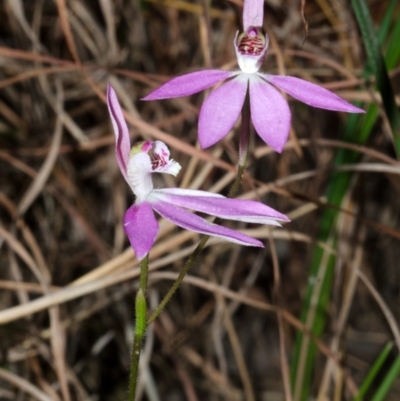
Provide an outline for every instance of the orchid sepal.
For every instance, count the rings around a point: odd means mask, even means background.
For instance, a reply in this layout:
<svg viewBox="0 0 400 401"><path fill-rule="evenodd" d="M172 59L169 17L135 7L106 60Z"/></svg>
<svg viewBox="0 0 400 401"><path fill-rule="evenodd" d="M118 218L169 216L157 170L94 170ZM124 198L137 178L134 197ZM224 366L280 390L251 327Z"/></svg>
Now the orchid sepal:
<svg viewBox="0 0 400 401"><path fill-rule="evenodd" d="M280 222L287 222L291 221L286 216L263 204L252 200L240 200L227 198L221 195L213 194L204 191L190 190L185 190L173 188L165 188L152 191L152 197L158 200L170 203L180 207L184 207L193 210L226 219L261 224L270 224L280 226Z"/></svg>
<svg viewBox="0 0 400 401"><path fill-rule="evenodd" d="M229 133L238 118L243 106L245 100L247 89L247 82L239 75L218 88L211 93L204 102L200 110L199 119L199 131L198 133L200 146L205 149L213 145Z"/></svg>
<svg viewBox="0 0 400 401"><path fill-rule="evenodd" d="M188 96L197 93L238 74L234 72L218 70L204 70L182 75L172 79L159 87L140 100L148 101L151 100L156 100Z"/></svg>
<svg viewBox="0 0 400 401"><path fill-rule="evenodd" d="M249 27L253 26L259 28L261 28L263 24L264 8L264 0L245 0L243 8L243 28L245 32Z"/></svg>
<svg viewBox="0 0 400 401"><path fill-rule="evenodd" d="M298 100L313 107L329 110L353 113L365 113L365 111L357 107L346 101L334 93L314 83L295 77L264 74L258 74L268 82L287 93Z"/></svg>
<svg viewBox="0 0 400 401"><path fill-rule="evenodd" d="M208 222L208 221L182 208L163 201L153 202L153 207L156 212L166 219L181 227L198 233L212 236L224 239L225 240L242 245L249 246L264 247L261 241L229 228Z"/></svg>
<svg viewBox="0 0 400 401"><path fill-rule="evenodd" d="M119 166L120 170L124 177L127 182L127 167L129 158L130 146L130 140L128 128L125 120L123 116L123 113L118 101L115 91L109 83L107 89L107 102L108 108L112 123L113 128L115 135L116 143L115 150L117 162Z"/></svg>

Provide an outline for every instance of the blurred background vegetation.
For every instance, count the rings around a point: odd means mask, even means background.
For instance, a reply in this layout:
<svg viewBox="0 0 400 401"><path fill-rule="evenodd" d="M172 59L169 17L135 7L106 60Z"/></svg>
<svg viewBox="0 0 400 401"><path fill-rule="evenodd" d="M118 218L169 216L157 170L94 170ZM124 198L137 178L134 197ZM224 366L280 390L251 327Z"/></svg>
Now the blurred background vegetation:
<svg viewBox="0 0 400 401"><path fill-rule="evenodd" d="M400 8L397 1L383 0L265 0L264 28L270 36L270 48L262 70L268 73L294 75L320 84L368 111L365 116L352 116L312 108L288 98L292 112L292 134L282 154L273 153L257 136L252 137L249 161L240 196L259 200L289 215L293 221L280 229L224 222L265 241L265 249L252 249L213 240L199 258L182 287L148 331L142 360L138 399L153 401L242 400L399 400L400 394L399 328L400 312L400 221L399 104ZM206 68L237 69L232 39L241 27L242 0L2 0L0 10L0 400L117 401L126 399L134 316L133 305L139 268L122 230L122 217L134 198L119 171L114 156L114 137L105 103L106 83L112 83L127 114L132 141L161 139L169 145L173 157L184 167L178 177L155 176L155 186L181 186L226 194L235 176L235 165L238 158L238 124L229 136L206 152L197 145L197 114L205 95L155 102L143 102L139 99L174 75ZM150 256L150 307L154 309L200 238L162 221L162 230Z"/></svg>

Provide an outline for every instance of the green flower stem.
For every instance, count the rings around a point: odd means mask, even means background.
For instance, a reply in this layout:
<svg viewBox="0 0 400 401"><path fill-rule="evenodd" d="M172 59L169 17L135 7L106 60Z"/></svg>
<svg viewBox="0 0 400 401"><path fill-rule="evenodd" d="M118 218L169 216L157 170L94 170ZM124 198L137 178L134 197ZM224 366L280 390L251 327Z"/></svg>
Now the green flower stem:
<svg viewBox="0 0 400 401"><path fill-rule="evenodd" d="M242 111L242 120L238 170L236 178L227 196L229 198L233 198L237 193L241 185L245 169L246 162L248 154L248 146L250 130L250 111L249 102L246 101ZM147 326L153 322L158 317L182 282L185 276L206 244L210 236L207 235L202 238L200 242L187 261L170 289L161 302L147 320ZM216 218L215 223L218 223L220 219Z"/></svg>
<svg viewBox="0 0 400 401"><path fill-rule="evenodd" d="M135 316L136 318L131 360L131 365L129 385L129 401L135 401L136 390L139 368L140 355L143 339L145 335L147 326L146 324L147 312L147 305L146 300L148 276L148 266L149 258L147 254L140 264L140 286L135 299Z"/></svg>
<svg viewBox="0 0 400 401"><path fill-rule="evenodd" d="M206 244L210 236L207 235L203 237L198 245L194 251L185 264L179 275L168 292L160 303L151 315L147 321L147 326L153 322L158 316L162 311L170 300L175 292L178 288L182 282L185 276Z"/></svg>
<svg viewBox="0 0 400 401"><path fill-rule="evenodd" d="M140 264L140 288L142 291L144 296L146 297L147 293L148 277L148 269L149 255L147 254Z"/></svg>
<svg viewBox="0 0 400 401"><path fill-rule="evenodd" d="M245 165L238 165L238 170L237 175L233 184L227 196L229 198L233 198L237 193L241 185L245 169ZM222 219L216 219L216 223L220 221Z"/></svg>

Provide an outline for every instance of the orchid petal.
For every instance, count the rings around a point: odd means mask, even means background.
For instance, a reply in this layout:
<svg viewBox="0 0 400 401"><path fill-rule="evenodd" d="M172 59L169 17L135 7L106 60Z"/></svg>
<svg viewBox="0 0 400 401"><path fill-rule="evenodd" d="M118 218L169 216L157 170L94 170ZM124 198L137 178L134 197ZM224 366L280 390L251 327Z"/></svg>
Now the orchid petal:
<svg viewBox="0 0 400 401"><path fill-rule="evenodd" d="M365 111L349 103L330 91L318 85L299 78L288 76L278 76L262 74L264 78L293 97L311 106L336 111L340 111L354 113L364 113Z"/></svg>
<svg viewBox="0 0 400 401"><path fill-rule="evenodd" d="M213 145L228 134L238 118L243 106L247 90L247 85L248 79L246 75L241 75L225 83L220 87L213 91L204 102L201 108L199 118L199 128L198 136L201 147L205 149Z"/></svg>
<svg viewBox="0 0 400 401"><path fill-rule="evenodd" d="M153 201L152 204L154 210L166 219L183 228L196 232L221 238L231 242L237 243L242 245L263 247L263 244L258 240L231 229L211 223L198 216L187 211L179 207L163 201Z"/></svg>
<svg viewBox="0 0 400 401"><path fill-rule="evenodd" d="M154 243L159 230L159 226L152 209L151 205L147 202L132 205L127 211L124 217L124 230L129 239L131 245L135 252L136 256L139 261L143 259L148 254Z"/></svg>
<svg viewBox="0 0 400 401"><path fill-rule="evenodd" d="M142 99L146 101L151 100L173 98L192 95L193 94L201 91L214 85L219 82L237 74L234 72L218 70L205 70L187 74L174 78L162 85L158 88Z"/></svg>
<svg viewBox="0 0 400 401"><path fill-rule="evenodd" d="M227 219L260 224L267 224L281 226L277 220L284 221L290 221L286 216L267 206L259 202L250 200L232 199L221 197L210 196L203 191L188 190L187 194L182 189L178 195L175 190L167 189L153 190L151 197L156 197L160 200L182 207L188 208L193 210L222 218Z"/></svg>
<svg viewBox="0 0 400 401"><path fill-rule="evenodd" d="M128 128L121 108L117 96L113 87L109 84L107 88L107 100L108 108L110 115L116 140L116 148L115 146L116 157L120 170L124 177L126 181L128 181L127 174L127 167L129 158L130 148L130 140Z"/></svg>
<svg viewBox="0 0 400 401"><path fill-rule="evenodd" d="M291 115L289 107L286 101L280 93L274 88L256 75L250 79L250 98L251 118L255 129L261 138L273 149L278 152L281 152L288 138L290 127Z"/></svg>
<svg viewBox="0 0 400 401"><path fill-rule="evenodd" d="M262 27L263 23L264 0L245 0L243 8L243 26L245 32L250 26L258 27Z"/></svg>
<svg viewBox="0 0 400 401"><path fill-rule="evenodd" d="M200 197L198 196L210 197L225 198L223 195L215 193L200 190L196 190L181 188L164 188L162 189L157 189L156 191L161 193L166 192L166 193L178 196L195 196Z"/></svg>

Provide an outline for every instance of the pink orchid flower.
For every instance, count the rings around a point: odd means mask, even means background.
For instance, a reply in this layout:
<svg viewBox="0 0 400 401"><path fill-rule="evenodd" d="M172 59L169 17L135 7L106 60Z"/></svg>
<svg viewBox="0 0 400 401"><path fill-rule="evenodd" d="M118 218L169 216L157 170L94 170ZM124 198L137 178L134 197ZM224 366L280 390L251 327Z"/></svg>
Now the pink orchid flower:
<svg viewBox="0 0 400 401"><path fill-rule="evenodd" d="M160 141L151 142L145 141L137 144L131 148L128 128L126 123L114 89L109 85L107 92L107 101L116 139L116 158L122 174L136 197L135 203L128 209L124 217L124 229L135 252L137 258L141 260L147 255L155 241L159 227L153 211L182 228L208 235L219 237L232 242L244 245L263 247L262 243L258 240L231 229L211 223L185 209L185 208L226 219L254 223L275 225L280 226L279 222L285 222L290 221L287 217L271 208L258 202L246 200L229 199L221 195L198 190L192 190L175 188L155 189L151 177L152 173L166 173L176 176L182 167L169 157L170 153L166 145Z"/></svg>
<svg viewBox="0 0 400 401"><path fill-rule="evenodd" d="M201 107L199 118L199 142L203 149L210 147L226 136L236 122L242 109L247 94L249 91L251 119L255 129L261 138L272 148L277 152L281 152L289 134L291 119L290 109L286 101L276 88L280 89L297 99L311 106L330 110L357 113L365 112L347 102L335 94L317 85L296 77L266 74L258 72L264 60L269 42L268 35L264 35L261 30L263 21L263 8L264 0L245 0L243 12L244 33L238 36L237 32L234 42L238 63L241 71L232 72L219 70L205 70L187 74L174 78L151 93L141 100L151 100L172 98L191 95L210 87L222 81L227 80L224 84L210 94Z"/></svg>

